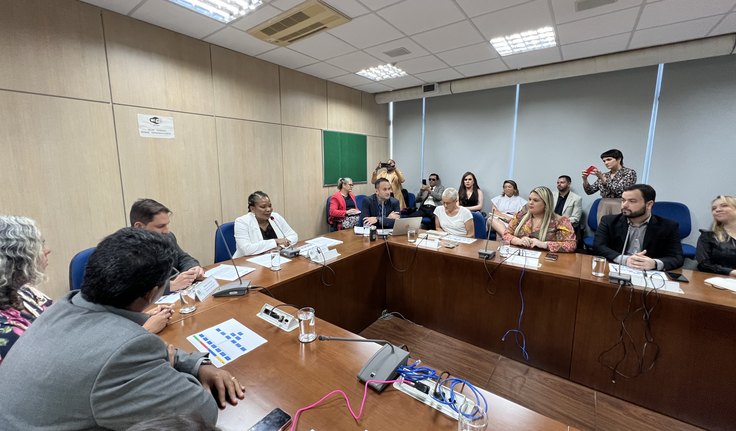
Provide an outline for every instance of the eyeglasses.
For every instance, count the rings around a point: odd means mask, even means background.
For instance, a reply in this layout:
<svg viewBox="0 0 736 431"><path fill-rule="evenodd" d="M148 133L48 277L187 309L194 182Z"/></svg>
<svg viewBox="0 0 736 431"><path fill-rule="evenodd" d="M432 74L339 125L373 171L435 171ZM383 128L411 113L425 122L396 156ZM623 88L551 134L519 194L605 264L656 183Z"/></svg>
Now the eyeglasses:
<svg viewBox="0 0 736 431"><path fill-rule="evenodd" d="M353 186L353 183L349 183L346 185L350 186Z"/></svg>
<svg viewBox="0 0 736 431"><path fill-rule="evenodd" d="M429 181L435 181L438 179L434 178L429 178Z"/></svg>

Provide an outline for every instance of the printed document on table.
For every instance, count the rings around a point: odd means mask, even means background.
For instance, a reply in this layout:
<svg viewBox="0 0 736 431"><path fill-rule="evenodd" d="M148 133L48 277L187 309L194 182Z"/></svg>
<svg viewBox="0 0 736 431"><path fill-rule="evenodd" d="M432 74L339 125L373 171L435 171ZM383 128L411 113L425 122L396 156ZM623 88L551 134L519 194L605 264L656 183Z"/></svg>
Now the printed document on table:
<svg viewBox="0 0 736 431"><path fill-rule="evenodd" d="M227 264L223 264L209 270L205 272L205 277L213 277L217 279L230 281L234 281L238 278L238 274L242 277L255 270L255 268L244 266L238 266L237 268L238 273L235 270L235 266Z"/></svg>
<svg viewBox="0 0 736 431"><path fill-rule="evenodd" d="M271 264L271 258L269 252L264 254L260 255L247 259L247 261L269 268L270 268ZM290 262L292 260L279 255L280 260L280 264L282 264Z"/></svg>
<svg viewBox="0 0 736 431"><path fill-rule="evenodd" d="M333 239L324 237L318 237L306 241L306 243L314 245L318 247L333 247L343 243L343 241Z"/></svg>
<svg viewBox="0 0 736 431"><path fill-rule="evenodd" d="M224 322L189 336L187 339L199 352L209 353L209 357L213 364L219 368L227 364L267 342L267 340L257 334L236 320L232 318Z"/></svg>

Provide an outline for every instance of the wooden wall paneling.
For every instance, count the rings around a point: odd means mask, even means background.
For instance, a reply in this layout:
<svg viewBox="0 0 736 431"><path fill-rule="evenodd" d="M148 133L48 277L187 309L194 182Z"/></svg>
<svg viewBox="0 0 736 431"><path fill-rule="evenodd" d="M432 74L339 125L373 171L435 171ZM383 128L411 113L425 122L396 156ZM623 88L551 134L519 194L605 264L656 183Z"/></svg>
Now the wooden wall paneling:
<svg viewBox="0 0 736 431"><path fill-rule="evenodd" d="M0 88L102 101L110 101L102 28L99 9L77 1L67 0L61 1L29 0L25 1L2 1L0 21Z"/></svg>
<svg viewBox="0 0 736 431"><path fill-rule="evenodd" d="M327 129L333 130L364 134L364 122L362 111L362 100L360 91L327 81Z"/></svg>
<svg viewBox="0 0 736 431"><path fill-rule="evenodd" d="M375 102L375 97L372 93L361 92L362 114L364 118L364 133L368 135L383 137L388 137L389 133L388 108L388 104L379 104Z"/></svg>
<svg viewBox="0 0 736 431"><path fill-rule="evenodd" d="M47 270L48 280L40 288L54 298L58 298L68 291L68 267L72 256L81 250L95 245L106 235L124 225L123 206L111 109L109 104L0 91L0 149L6 162L0 172L2 213L27 216L36 220L52 252Z"/></svg>
<svg viewBox="0 0 736 431"><path fill-rule="evenodd" d="M279 83L278 66L270 63L213 45L211 45L215 103L215 115L220 116L277 123L281 122L281 111L279 95Z"/></svg>
<svg viewBox="0 0 736 431"><path fill-rule="evenodd" d="M324 80L286 68L279 67L282 115L282 124L321 129L327 128L327 84Z"/></svg>
<svg viewBox="0 0 736 431"><path fill-rule="evenodd" d="M284 173L282 162L281 125L239 120L217 118L217 141L222 195L223 221L231 221L248 212L247 197L255 191L260 190L265 192L269 195L275 211L283 215L284 211Z"/></svg>
<svg viewBox="0 0 736 431"><path fill-rule="evenodd" d="M322 179L322 161L321 134L320 130L283 126L284 211L287 220L291 226L298 234L300 239L307 239L318 235L324 232L325 219L324 214L325 202Z"/></svg>
<svg viewBox="0 0 736 431"><path fill-rule="evenodd" d="M206 114L213 114L213 91L209 45L201 41L130 18L110 12L103 12L103 22L108 47L109 69L113 99L114 103Z"/></svg>
<svg viewBox="0 0 736 431"><path fill-rule="evenodd" d="M173 212L171 230L176 234L180 246L205 265L213 262L215 219L222 219L219 181L215 124L214 117L121 106L115 106L115 114L126 215L135 199L146 197L155 199L168 207ZM137 123L137 113L174 117L175 139L140 138Z"/></svg>

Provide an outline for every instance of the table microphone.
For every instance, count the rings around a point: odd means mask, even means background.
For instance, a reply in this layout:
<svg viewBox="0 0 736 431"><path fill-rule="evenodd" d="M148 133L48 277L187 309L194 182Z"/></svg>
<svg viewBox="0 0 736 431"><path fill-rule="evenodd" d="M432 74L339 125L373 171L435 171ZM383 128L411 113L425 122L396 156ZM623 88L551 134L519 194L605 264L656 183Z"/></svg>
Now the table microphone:
<svg viewBox="0 0 736 431"><path fill-rule="evenodd" d="M384 222L385 201L384 203L383 201L380 206L381 208L381 232L378 236L385 240L388 238L388 233L386 232L386 228Z"/></svg>
<svg viewBox="0 0 736 431"><path fill-rule="evenodd" d="M217 230L227 250L236 273L238 280L221 286L214 290L212 295L215 297L236 296L241 296L247 294L251 282L247 280L243 281L240 275L235 262L233 258L233 254L229 248L229 247L217 219L214 222L217 228Z"/></svg>
<svg viewBox="0 0 736 431"><path fill-rule="evenodd" d="M364 383L370 380L388 381L395 380L398 376L397 368L408 363L409 352L397 346L395 346L386 340L333 337L321 335L317 338L321 341L367 342L373 342L383 345L368 361L359 372L357 378ZM388 384L384 383L371 382L367 385L377 392L381 392L386 388Z"/></svg>
<svg viewBox="0 0 736 431"><path fill-rule="evenodd" d="M625 255L626 247L627 246L630 233L630 225L629 223L627 230L626 236L622 250L619 259L618 273L613 273L609 272L609 282L614 284L618 284L625 285L631 283L631 275L627 274L621 274L621 266L623 266L623 256Z"/></svg>
<svg viewBox="0 0 736 431"><path fill-rule="evenodd" d="M488 244L490 239L490 235L493 230L493 226L492 224L494 215L493 211L491 212L490 227L487 233L487 238L485 244L485 248L478 251L479 258L486 260L491 259L497 254L495 250L488 251Z"/></svg>
<svg viewBox="0 0 736 431"><path fill-rule="evenodd" d="M286 236L283 231L278 224L274 216L270 216L270 220L273 221L273 225L278 229L281 234L283 238L287 239L289 242L289 246L285 247L280 251L280 255L287 258L293 258L299 255L299 250L293 247L292 246L290 241Z"/></svg>

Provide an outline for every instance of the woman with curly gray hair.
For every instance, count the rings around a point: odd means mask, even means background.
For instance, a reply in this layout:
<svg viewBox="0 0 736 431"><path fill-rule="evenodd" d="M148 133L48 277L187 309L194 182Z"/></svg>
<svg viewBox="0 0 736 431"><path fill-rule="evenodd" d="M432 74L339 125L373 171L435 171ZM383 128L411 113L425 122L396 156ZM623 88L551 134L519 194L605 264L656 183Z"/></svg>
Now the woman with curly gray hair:
<svg viewBox="0 0 736 431"><path fill-rule="evenodd" d="M52 302L49 298L34 287L44 280L44 271L48 263L48 255L51 251L46 248L42 237L33 220L25 217L9 216L0 216L0 364L14 343L28 327Z"/></svg>

